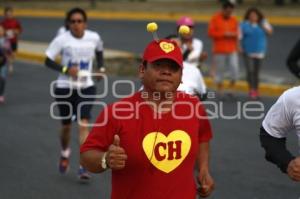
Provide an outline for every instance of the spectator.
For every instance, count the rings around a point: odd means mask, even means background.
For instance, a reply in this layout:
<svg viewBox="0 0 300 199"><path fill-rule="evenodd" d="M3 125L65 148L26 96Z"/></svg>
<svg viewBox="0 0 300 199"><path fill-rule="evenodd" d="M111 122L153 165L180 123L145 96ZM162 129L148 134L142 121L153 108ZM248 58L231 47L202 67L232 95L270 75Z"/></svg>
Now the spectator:
<svg viewBox="0 0 300 199"><path fill-rule="evenodd" d="M265 56L267 45L267 35L271 35L273 31L272 27L264 17L260 10L256 8L249 8L246 12L244 20L241 24L241 42L242 50L246 68L247 76L247 80L249 88L249 97L255 101L259 96L258 87L259 89L259 72L261 68L263 60Z"/></svg>
<svg viewBox="0 0 300 199"><path fill-rule="evenodd" d="M230 76L230 92L228 93L232 98L233 94L232 91L238 78L239 73L238 58L238 49L239 29L239 25L236 17L232 16L235 4L230 1L227 1L223 4L221 12L216 13L212 18L209 23L208 34L211 38L213 43L213 62L211 70L211 74L215 80L217 84L217 92L219 96L223 97L223 88L224 90L223 82L223 78L225 70L225 66L229 68Z"/></svg>

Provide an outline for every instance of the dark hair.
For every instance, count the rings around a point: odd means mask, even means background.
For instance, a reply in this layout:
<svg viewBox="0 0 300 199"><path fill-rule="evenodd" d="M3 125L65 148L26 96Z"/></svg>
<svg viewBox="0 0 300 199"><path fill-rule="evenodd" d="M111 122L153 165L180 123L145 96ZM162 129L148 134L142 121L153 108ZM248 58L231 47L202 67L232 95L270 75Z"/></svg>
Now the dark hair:
<svg viewBox="0 0 300 199"><path fill-rule="evenodd" d="M76 7L77 8L73 8L67 12L66 19L67 22L70 22L72 15L78 13L82 15L83 17L83 19L86 23L87 19L87 15L86 13L82 8Z"/></svg>
<svg viewBox="0 0 300 199"><path fill-rule="evenodd" d="M259 11L256 7L252 7L248 9L245 14L244 19L245 20L249 20L250 16L251 13L254 12L257 14L258 18L258 22L259 24L263 21L264 17L264 16L260 10Z"/></svg>
<svg viewBox="0 0 300 199"><path fill-rule="evenodd" d="M8 6L4 8L4 13L7 13L9 11L13 11L13 8L10 6Z"/></svg>
<svg viewBox="0 0 300 199"><path fill-rule="evenodd" d="M223 10L224 9L229 8L234 8L235 6L235 4L229 1L225 1L222 5Z"/></svg>

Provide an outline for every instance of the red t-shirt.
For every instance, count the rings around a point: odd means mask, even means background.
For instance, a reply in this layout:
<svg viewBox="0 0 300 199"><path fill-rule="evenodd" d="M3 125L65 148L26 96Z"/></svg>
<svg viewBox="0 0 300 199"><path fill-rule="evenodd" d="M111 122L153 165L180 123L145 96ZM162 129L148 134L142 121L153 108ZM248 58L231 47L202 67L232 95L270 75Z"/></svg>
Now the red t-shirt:
<svg viewBox="0 0 300 199"><path fill-rule="evenodd" d="M2 27L3 26L6 31L7 38L9 39L11 43L16 43L18 38L18 37L14 32L15 29L19 30L20 33L22 30L21 24L20 24L18 20L14 18L8 19L7 18L5 19L1 22Z"/></svg>
<svg viewBox="0 0 300 199"><path fill-rule="evenodd" d="M85 143L81 146L80 153L90 150L97 150L106 151L110 144L112 144L114 135L118 134L120 138L120 146L124 148L128 157L125 168L117 171L112 171L112 199L183 199L195 199L196 195L196 186L194 178L194 169L199 143L204 142L208 142L212 137L212 131L203 106L198 99L189 95L179 92L174 102L172 111L162 114L155 118L153 109L142 99L140 91L132 96L124 99L107 107L99 116Z"/></svg>

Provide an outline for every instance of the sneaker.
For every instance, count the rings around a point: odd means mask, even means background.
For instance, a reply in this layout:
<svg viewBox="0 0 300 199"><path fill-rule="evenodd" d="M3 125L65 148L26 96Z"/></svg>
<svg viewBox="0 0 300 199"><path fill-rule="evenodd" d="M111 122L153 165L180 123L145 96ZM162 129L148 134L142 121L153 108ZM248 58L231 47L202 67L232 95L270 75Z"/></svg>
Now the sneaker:
<svg viewBox="0 0 300 199"><path fill-rule="evenodd" d="M68 172L69 168L69 158L66 158L61 156L59 163L59 172L62 174L64 174Z"/></svg>
<svg viewBox="0 0 300 199"><path fill-rule="evenodd" d="M80 166L79 170L78 171L78 176L80 180L89 180L91 177L87 170L84 168Z"/></svg>
<svg viewBox="0 0 300 199"><path fill-rule="evenodd" d="M0 96L0 103L4 103L5 101L5 100L4 96Z"/></svg>

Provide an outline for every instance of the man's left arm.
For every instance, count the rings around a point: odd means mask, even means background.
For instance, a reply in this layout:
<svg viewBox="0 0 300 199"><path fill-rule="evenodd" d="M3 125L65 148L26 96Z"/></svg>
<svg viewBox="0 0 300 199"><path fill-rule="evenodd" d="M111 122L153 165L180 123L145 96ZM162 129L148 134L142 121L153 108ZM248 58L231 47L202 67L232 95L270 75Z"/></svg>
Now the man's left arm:
<svg viewBox="0 0 300 199"><path fill-rule="evenodd" d="M214 188L214 181L209 171L209 151L210 153L209 146L209 142L203 142L199 144L198 155L197 154L198 172L199 172L197 180L200 185L200 187L198 190L199 195L202 197L207 197L210 195Z"/></svg>
<svg viewBox="0 0 300 199"><path fill-rule="evenodd" d="M101 73L101 69L104 73L105 71L104 64L103 51L97 51L95 52L96 56L96 61L97 71L98 69Z"/></svg>
<svg viewBox="0 0 300 199"><path fill-rule="evenodd" d="M201 119L199 118L200 125L199 131L199 135L198 140L199 146L197 154L198 175L197 179L199 184L200 184L200 188L198 190L199 195L202 197L207 197L210 195L214 188L214 181L211 175L210 174L209 166L210 150L210 145L209 143L212 138L212 129L206 113L205 107L201 104L202 105L197 107L199 107L198 111L202 118Z"/></svg>

